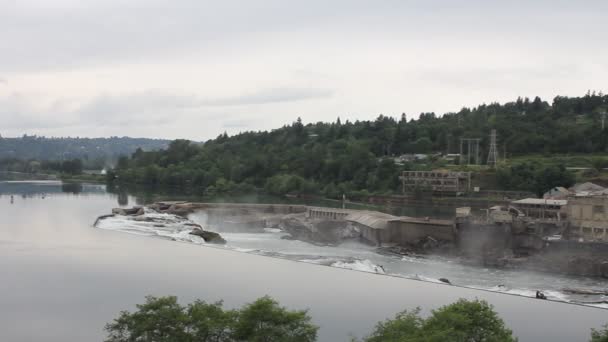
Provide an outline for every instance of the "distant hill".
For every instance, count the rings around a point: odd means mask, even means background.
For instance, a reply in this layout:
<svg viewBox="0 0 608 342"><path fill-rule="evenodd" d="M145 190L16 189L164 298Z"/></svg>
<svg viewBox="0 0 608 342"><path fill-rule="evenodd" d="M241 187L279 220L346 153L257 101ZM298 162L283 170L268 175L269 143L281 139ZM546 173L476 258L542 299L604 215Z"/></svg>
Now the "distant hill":
<svg viewBox="0 0 608 342"><path fill-rule="evenodd" d="M16 159L27 160L31 159L42 160L67 160L77 158L86 161L100 160L109 161L115 160L122 155L130 155L139 148L145 151L152 151L167 148L170 140L123 137L97 138L50 138L38 136L25 136L18 138L0 138L0 159Z"/></svg>
<svg viewBox="0 0 608 342"><path fill-rule="evenodd" d="M399 173L404 170L428 170L447 167L448 161L439 154L458 154L462 146L466 155L468 146L461 144L461 138L479 139L479 157L483 164L487 159L491 129L497 130L499 159L504 160L505 151L509 159L532 154L546 156L557 154L599 155L608 153L608 95L590 92L582 97L556 97L549 103L540 99L517 98L514 102L483 104L473 108L463 108L458 112L439 115L432 113L421 113L417 119L408 119L405 113L397 118L381 115L373 121L340 121L303 124L301 120L271 131L245 132L232 136L224 134L201 145L193 145L186 141L174 141L164 151L135 153L130 158L121 158L116 165L115 173L119 182L197 186L208 192L245 192L253 188L263 188L270 193L322 193L327 197L340 198L366 192L383 194L399 192ZM526 164L510 170L508 165L499 165L506 172L500 173L509 182L501 182L506 189L532 191L546 190L553 186L561 186L573 180L561 165L550 168ZM421 162L394 163L395 158L408 154L423 154L426 158ZM598 170L606 167L598 163Z"/></svg>

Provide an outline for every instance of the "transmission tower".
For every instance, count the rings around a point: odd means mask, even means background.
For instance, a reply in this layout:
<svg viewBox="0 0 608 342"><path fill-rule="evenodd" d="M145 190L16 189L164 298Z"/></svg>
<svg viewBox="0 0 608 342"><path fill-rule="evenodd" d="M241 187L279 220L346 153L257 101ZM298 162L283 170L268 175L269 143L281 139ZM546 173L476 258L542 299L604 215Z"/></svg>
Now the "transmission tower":
<svg viewBox="0 0 608 342"><path fill-rule="evenodd" d="M488 158L487 164L492 167L495 168L497 163L498 157L497 147L496 140L496 130L492 128L490 136L490 144Z"/></svg>
<svg viewBox="0 0 608 342"><path fill-rule="evenodd" d="M471 165L471 160L474 156L474 164L479 165L479 143L481 139L477 138L460 138L460 164L463 165L465 164L465 158L463 148L465 141L467 146L466 163L467 165Z"/></svg>

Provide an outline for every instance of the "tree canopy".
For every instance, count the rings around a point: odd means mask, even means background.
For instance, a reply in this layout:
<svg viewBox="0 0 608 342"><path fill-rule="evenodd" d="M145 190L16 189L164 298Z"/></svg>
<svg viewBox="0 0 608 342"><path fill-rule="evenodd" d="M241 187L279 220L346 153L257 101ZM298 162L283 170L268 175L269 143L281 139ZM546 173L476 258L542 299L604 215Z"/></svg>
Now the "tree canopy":
<svg viewBox="0 0 608 342"><path fill-rule="evenodd" d="M606 324L600 329L592 329L591 332L591 337L590 342L608 342L608 324Z"/></svg>
<svg viewBox="0 0 608 342"><path fill-rule="evenodd" d="M131 342L135 341L150 342L258 342L308 342L316 340L318 327L312 324L307 312L302 310L292 311L280 306L275 300L267 296L260 298L238 310L227 310L223 308L222 302L208 303L198 300L186 306L180 305L175 296L159 297L148 296L144 304L137 305L137 311L133 312L124 311L112 322L107 324L105 328L108 334L106 342Z"/></svg>
<svg viewBox="0 0 608 342"><path fill-rule="evenodd" d="M32 135L23 135L22 137L14 138L6 138L0 137L0 159L10 158L14 158L22 160L37 160L41 161L52 160L60 160L81 159L86 162L91 162L95 161L103 167L105 162L115 160L118 156L131 154L139 148L145 150L155 150L166 148L170 142L168 140L122 137L96 138L72 137L60 137L56 138Z"/></svg>
<svg viewBox="0 0 608 342"><path fill-rule="evenodd" d="M289 310L270 297L264 296L238 309L225 309L221 301L213 303L197 300L185 306L178 303L177 297L173 296L160 297L148 296L144 304L138 304L135 312L124 311L115 319L105 326L108 342L275 342L311 342L316 340L318 327L311 323L311 318L306 310ZM420 308L399 312L394 318L378 322L371 334L363 339L364 342L406 341L417 342L512 342L518 340L487 301L461 299L456 302L432 311L427 318L420 317ZM608 342L608 323L600 329L591 329L591 342Z"/></svg>
<svg viewBox="0 0 608 342"><path fill-rule="evenodd" d="M517 341L511 330L507 328L502 320L487 302L479 300L468 301L464 299L460 300L452 304L444 306L432 312L431 316L425 319L419 316L419 309L398 313L395 318L378 323L373 333L364 340L367 342L396 341L439 342L449 341L458 342L506 342Z"/></svg>
<svg viewBox="0 0 608 342"><path fill-rule="evenodd" d="M490 130L497 129L499 139L499 154L517 155L563 153L595 153L608 151L608 129L601 129L602 114L607 108L608 96L591 92L582 97L556 97L550 104L537 97L532 100L521 98L504 104L492 103L439 116L434 113L423 113L415 120L403 115L399 118L382 115L371 121L337 121L330 123L321 122L305 124L299 119L293 123L271 131L243 132L230 137L225 133L199 146L184 140L173 141L166 150L149 152L139 151L120 161L110 179L131 183L175 185L201 188L210 192L233 191L246 191L253 188L264 189L271 193L319 193L329 197L340 197L344 193L353 197L364 191L383 194L397 192L399 188L398 172L419 167L408 163L395 165L394 158L402 154L425 153L459 153L460 138L480 138L480 156L487 155ZM539 187L547 188L555 182L542 183L539 177L524 190L538 192ZM564 178L563 169L544 170L554 179Z"/></svg>

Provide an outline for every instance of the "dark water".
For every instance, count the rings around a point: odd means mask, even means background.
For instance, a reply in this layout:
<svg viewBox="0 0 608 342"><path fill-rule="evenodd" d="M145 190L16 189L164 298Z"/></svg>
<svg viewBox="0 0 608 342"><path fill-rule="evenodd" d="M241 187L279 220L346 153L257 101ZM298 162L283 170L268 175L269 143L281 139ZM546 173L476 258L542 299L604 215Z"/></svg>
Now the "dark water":
<svg viewBox="0 0 608 342"><path fill-rule="evenodd" d="M421 306L425 312L461 298L480 298L490 302L522 341L587 341L590 329L608 322L608 310L546 301L339 269L267 257L92 228L93 219L118 205L137 202L133 196L108 194L103 186L93 185L67 186L55 183L0 184L0 341L100 341L104 337L103 326L122 310L131 309L147 295L177 295L185 302L198 298L209 300L224 299L227 306L238 306L268 293L290 308L309 308L314 321L321 326L320 341L347 341L350 334L360 336L370 331L375 323L402 310ZM9 193L15 194L12 201Z"/></svg>

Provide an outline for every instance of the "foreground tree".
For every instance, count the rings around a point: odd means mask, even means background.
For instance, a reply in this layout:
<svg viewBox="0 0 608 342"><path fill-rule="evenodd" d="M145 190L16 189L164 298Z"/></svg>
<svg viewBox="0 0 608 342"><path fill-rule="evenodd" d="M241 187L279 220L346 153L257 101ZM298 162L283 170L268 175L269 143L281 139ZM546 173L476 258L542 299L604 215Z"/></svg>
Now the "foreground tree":
<svg viewBox="0 0 608 342"><path fill-rule="evenodd" d="M233 341L232 334L235 324L238 312L234 310L223 310L221 301L211 304L198 300L188 306L186 310L187 320L187 331L191 337L191 341L201 341L226 342Z"/></svg>
<svg viewBox="0 0 608 342"><path fill-rule="evenodd" d="M106 341L111 342L144 341L158 341L173 342L190 341L189 336L185 330L188 318L183 309L177 302L177 297L173 296L163 297L157 298L152 296L148 296L144 304L137 305L137 311L133 313L126 311L121 312L120 316L111 323L107 324L105 328L108 333L108 337Z"/></svg>
<svg viewBox="0 0 608 342"><path fill-rule="evenodd" d="M374 331L365 341L369 342L392 341L418 341L433 342L437 341L474 342L509 342L517 340L510 329L506 328L504 322L498 316L491 305L484 301L477 300L471 301L463 299L434 311L428 319L419 318L419 309L409 312L405 311L399 314L393 319L378 323Z"/></svg>
<svg viewBox="0 0 608 342"><path fill-rule="evenodd" d="M405 311L398 313L394 319L391 319L378 323L374 331L369 337L364 340L367 342L400 341L420 341L422 338L422 327L424 320L419 317L420 308L418 308L412 311Z"/></svg>
<svg viewBox="0 0 608 342"><path fill-rule="evenodd" d="M606 324L600 330L592 329L591 334L591 338L590 342L608 342L608 324Z"/></svg>
<svg viewBox="0 0 608 342"><path fill-rule="evenodd" d="M276 301L269 297L265 296L246 306L240 311L235 331L236 340L254 342L276 341L293 342L302 342L315 341L318 328L309 321L311 320L306 311L290 311L280 306Z"/></svg>
<svg viewBox="0 0 608 342"><path fill-rule="evenodd" d="M105 328L108 333L107 342L238 342L242 341L255 342L311 342L316 340L318 327L312 324L306 311L291 311L281 306L274 300L267 296L261 298L239 310L225 310L222 306L222 302L208 303L198 300L184 307L179 304L176 297L172 296L159 298L148 296L145 303L137 306L137 311L133 313L126 311L121 312L120 316L111 323L107 324Z"/></svg>

